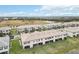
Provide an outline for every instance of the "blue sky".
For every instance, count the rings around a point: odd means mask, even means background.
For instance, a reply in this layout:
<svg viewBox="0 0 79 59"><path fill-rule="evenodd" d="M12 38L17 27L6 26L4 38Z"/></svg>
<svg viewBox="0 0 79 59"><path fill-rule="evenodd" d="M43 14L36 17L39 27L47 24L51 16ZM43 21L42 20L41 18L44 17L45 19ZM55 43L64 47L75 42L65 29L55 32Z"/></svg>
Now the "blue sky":
<svg viewBox="0 0 79 59"><path fill-rule="evenodd" d="M0 16L79 16L79 6L78 5L66 6L59 6L45 5L0 5Z"/></svg>
<svg viewBox="0 0 79 59"><path fill-rule="evenodd" d="M37 5L26 5L28 6L24 5L0 5L0 12L4 12L2 13L6 12L4 13L9 12L17 12L21 11L26 12L33 12L34 9L39 8L41 7Z"/></svg>

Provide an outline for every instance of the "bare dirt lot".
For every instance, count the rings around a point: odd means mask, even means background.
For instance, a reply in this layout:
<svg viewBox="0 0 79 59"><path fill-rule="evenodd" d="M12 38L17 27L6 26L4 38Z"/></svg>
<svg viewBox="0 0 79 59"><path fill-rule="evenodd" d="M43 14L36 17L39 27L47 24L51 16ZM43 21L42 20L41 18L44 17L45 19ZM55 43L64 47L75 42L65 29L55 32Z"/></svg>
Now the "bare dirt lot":
<svg viewBox="0 0 79 59"><path fill-rule="evenodd" d="M37 20L6 20L8 21L4 21L0 22L0 27L5 26L15 26L24 25L27 24L25 25L30 24L28 25L35 24L47 24L48 22L47 21Z"/></svg>

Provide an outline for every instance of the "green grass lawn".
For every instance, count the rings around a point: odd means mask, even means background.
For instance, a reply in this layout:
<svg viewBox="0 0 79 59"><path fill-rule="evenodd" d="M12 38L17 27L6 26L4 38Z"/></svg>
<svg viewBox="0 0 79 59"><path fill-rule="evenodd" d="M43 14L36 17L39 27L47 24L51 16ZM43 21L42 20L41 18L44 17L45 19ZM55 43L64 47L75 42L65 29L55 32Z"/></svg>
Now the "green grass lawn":
<svg viewBox="0 0 79 59"><path fill-rule="evenodd" d="M67 39L62 41L63 40L60 40L54 43L52 41L50 44L50 42L44 45L38 45L31 49L30 48L28 49L22 49L22 45L21 47L17 38L17 40L13 40L9 43L12 43L12 48L10 50L10 54L63 54L68 52L72 50L79 50L79 45L78 47L79 43L79 37L75 37L71 38L68 37Z"/></svg>
<svg viewBox="0 0 79 59"><path fill-rule="evenodd" d="M10 32L11 35L17 35L17 30L15 29L11 29Z"/></svg>

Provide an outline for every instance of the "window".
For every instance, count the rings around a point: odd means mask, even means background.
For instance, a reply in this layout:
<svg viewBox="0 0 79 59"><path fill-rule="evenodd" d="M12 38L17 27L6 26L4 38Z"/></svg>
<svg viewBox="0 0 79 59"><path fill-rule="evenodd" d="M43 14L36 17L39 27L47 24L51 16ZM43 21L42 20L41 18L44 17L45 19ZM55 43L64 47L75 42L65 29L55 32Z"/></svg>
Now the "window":
<svg viewBox="0 0 79 59"><path fill-rule="evenodd" d="M64 34L65 37L67 34Z"/></svg>
<svg viewBox="0 0 79 59"><path fill-rule="evenodd" d="M48 38L44 38L46 39L44 40L51 39L51 37L46 37Z"/></svg>
<svg viewBox="0 0 79 59"><path fill-rule="evenodd" d="M55 37L59 37L63 35L58 35Z"/></svg>
<svg viewBox="0 0 79 59"><path fill-rule="evenodd" d="M55 37L57 37L56 35Z"/></svg>
<svg viewBox="0 0 79 59"><path fill-rule="evenodd" d="M29 41L25 42L23 43L25 44L29 44L31 42Z"/></svg>
<svg viewBox="0 0 79 59"><path fill-rule="evenodd" d="M36 39L37 42L41 40L40 39Z"/></svg>
<svg viewBox="0 0 79 59"><path fill-rule="evenodd" d="M51 37L48 37L48 39L51 39Z"/></svg>
<svg viewBox="0 0 79 59"><path fill-rule="evenodd" d="M53 35L52 38L54 38Z"/></svg>
<svg viewBox="0 0 79 59"><path fill-rule="evenodd" d="M73 32L74 35L76 32Z"/></svg>
<svg viewBox="0 0 79 59"><path fill-rule="evenodd" d="M4 46L4 49L7 49L8 47L9 46Z"/></svg>
<svg viewBox="0 0 79 59"><path fill-rule="evenodd" d="M46 41L48 38L45 38Z"/></svg>
<svg viewBox="0 0 79 59"><path fill-rule="evenodd" d="M26 42L23 43L26 44Z"/></svg>
<svg viewBox="0 0 79 59"><path fill-rule="evenodd" d="M26 42L29 43L30 43L30 41Z"/></svg>
<svg viewBox="0 0 79 59"><path fill-rule="evenodd" d="M4 47L0 47L0 50L4 49L2 48Z"/></svg>
<svg viewBox="0 0 79 59"><path fill-rule="evenodd" d="M34 44L35 41L36 40L32 40Z"/></svg>
<svg viewBox="0 0 79 59"><path fill-rule="evenodd" d="M43 40L42 38L41 41Z"/></svg>
<svg viewBox="0 0 79 59"><path fill-rule="evenodd" d="M3 33L2 29L1 32L2 33Z"/></svg>
<svg viewBox="0 0 79 59"><path fill-rule="evenodd" d="M1 34L1 29L0 32Z"/></svg>
<svg viewBox="0 0 79 59"><path fill-rule="evenodd" d="M5 31L8 32L8 30Z"/></svg>

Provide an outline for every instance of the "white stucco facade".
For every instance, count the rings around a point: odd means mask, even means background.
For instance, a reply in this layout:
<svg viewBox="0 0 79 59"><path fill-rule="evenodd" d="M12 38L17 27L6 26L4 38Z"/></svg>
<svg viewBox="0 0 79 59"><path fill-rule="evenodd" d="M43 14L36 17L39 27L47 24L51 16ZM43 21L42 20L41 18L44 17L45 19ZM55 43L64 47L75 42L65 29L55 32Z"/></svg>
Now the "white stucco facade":
<svg viewBox="0 0 79 59"><path fill-rule="evenodd" d="M4 36L6 37L0 37L0 53L9 53L9 41L10 39L8 35Z"/></svg>
<svg viewBox="0 0 79 59"><path fill-rule="evenodd" d="M60 37L63 41L66 36L67 38L67 34L64 30L63 32L58 30L47 30L49 31L36 32L28 34L30 33L27 34L23 33L21 35L21 42L24 49L26 46L30 46L30 48L33 48L34 44L39 44L40 43L44 44L49 41L51 41L55 42L55 41L60 39Z"/></svg>
<svg viewBox="0 0 79 59"><path fill-rule="evenodd" d="M5 33L5 34L10 32L11 28L9 27L1 27L0 29L0 33Z"/></svg>
<svg viewBox="0 0 79 59"><path fill-rule="evenodd" d="M65 22L63 23L60 22L56 23L47 24L37 25L25 25L16 27L17 30L20 31L24 31L26 29L30 31L32 28L32 27L36 29L38 29L39 26L41 28L46 27L47 29L51 29L49 28L55 29L55 27L60 27L64 26L65 28L72 27L79 27L79 22Z"/></svg>
<svg viewBox="0 0 79 59"><path fill-rule="evenodd" d="M20 42L24 49L26 46L30 46L28 47L33 48L34 44L39 44L40 43L44 44L48 41L51 41L51 39L54 43L57 39L58 41L61 37L62 40L65 40L63 39L67 37L70 36L68 37L78 36L79 34L79 27L71 27L62 29L54 30L49 30L40 32L28 33L21 33L21 41Z"/></svg>

